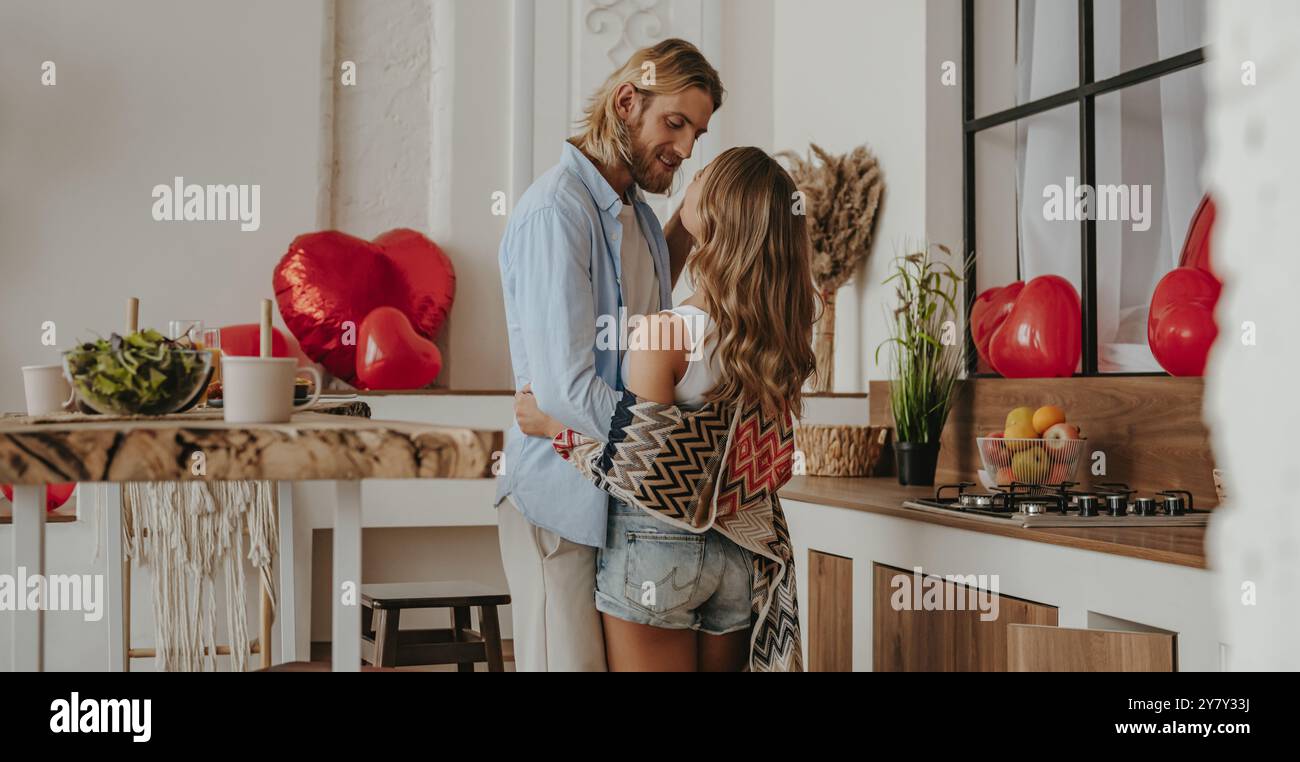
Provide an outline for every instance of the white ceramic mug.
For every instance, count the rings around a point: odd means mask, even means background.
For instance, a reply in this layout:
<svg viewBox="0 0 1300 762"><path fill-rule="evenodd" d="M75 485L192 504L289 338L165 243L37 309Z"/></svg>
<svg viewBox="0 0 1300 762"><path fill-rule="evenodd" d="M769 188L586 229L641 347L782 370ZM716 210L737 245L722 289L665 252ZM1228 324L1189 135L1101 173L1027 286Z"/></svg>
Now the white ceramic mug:
<svg viewBox="0 0 1300 762"><path fill-rule="evenodd" d="M75 395L72 388L64 374L62 365L39 365L22 367L27 411L28 416L38 416L64 412L72 402Z"/></svg>
<svg viewBox="0 0 1300 762"><path fill-rule="evenodd" d="M322 380L318 370L308 366L298 368L296 358L269 358L234 356L222 356L222 364L224 421L235 423L288 423L294 410L310 406L318 400L321 393ZM294 379L299 371L309 373L315 380L315 392L303 403L294 405Z"/></svg>

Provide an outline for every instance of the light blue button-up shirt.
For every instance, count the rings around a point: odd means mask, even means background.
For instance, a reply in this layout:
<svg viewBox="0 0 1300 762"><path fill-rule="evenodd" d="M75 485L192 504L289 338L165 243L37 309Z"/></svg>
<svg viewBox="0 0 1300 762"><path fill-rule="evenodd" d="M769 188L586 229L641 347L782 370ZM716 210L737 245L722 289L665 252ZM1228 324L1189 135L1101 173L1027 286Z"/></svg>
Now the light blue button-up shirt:
<svg viewBox="0 0 1300 762"><path fill-rule="evenodd" d="M538 178L520 199L508 223L499 254L511 358L517 390L530 383L541 410L564 425L603 442L622 386L619 369L622 301L620 248L623 232L618 217L623 202L593 163L571 144L565 143L560 163ZM498 476L496 505L509 496L528 521L575 543L599 547L605 542L608 495L591 484L553 450L550 439L524 436L516 424L507 431L503 472ZM668 247L661 227L639 188L632 188L636 216L655 262L662 308L671 307L671 280Z"/></svg>

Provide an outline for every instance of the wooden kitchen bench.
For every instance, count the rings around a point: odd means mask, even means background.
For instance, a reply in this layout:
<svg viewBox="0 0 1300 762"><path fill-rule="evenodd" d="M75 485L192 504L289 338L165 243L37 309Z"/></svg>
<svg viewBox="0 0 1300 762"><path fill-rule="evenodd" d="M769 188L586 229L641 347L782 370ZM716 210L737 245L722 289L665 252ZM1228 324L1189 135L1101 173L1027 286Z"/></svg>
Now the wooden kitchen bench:
<svg viewBox="0 0 1300 762"><path fill-rule="evenodd" d="M881 670L947 671L1029 669L1101 670L1162 669L1209 671L1225 669L1231 644L1223 641L1213 601L1216 578L1206 563L1206 527L1022 528L902 508L903 501L934 496L932 487L901 487L894 478L795 477L780 493L793 544L807 668L813 671ZM997 605L986 622L986 612L945 606L933 611L896 597L902 588L915 589L917 579L939 579L961 599L980 590Z"/></svg>
<svg viewBox="0 0 1300 762"><path fill-rule="evenodd" d="M801 477L793 478L779 494L784 499L864 511L984 533L1009 537L1204 569L1206 565L1205 527L1163 527L1025 528L945 516L904 508L902 504L905 500L933 497L934 487L902 487L894 477L876 478Z"/></svg>

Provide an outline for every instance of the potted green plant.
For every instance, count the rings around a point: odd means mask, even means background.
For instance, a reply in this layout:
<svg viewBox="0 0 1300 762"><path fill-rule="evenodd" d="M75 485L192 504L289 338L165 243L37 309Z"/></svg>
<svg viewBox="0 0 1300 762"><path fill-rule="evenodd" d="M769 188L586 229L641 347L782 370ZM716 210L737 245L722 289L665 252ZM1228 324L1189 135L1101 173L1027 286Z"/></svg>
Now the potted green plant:
<svg viewBox="0 0 1300 762"><path fill-rule="evenodd" d="M882 283L895 285L897 301L890 324L890 336L876 350L876 360L884 347L892 349L890 368L890 402L896 433L894 446L899 482L905 485L933 485L939 449L939 439L950 409L955 386L962 369L962 335L956 328L956 298L962 278L950 264L932 256L935 247L951 260L951 251L943 246L927 247L895 258L892 274Z"/></svg>

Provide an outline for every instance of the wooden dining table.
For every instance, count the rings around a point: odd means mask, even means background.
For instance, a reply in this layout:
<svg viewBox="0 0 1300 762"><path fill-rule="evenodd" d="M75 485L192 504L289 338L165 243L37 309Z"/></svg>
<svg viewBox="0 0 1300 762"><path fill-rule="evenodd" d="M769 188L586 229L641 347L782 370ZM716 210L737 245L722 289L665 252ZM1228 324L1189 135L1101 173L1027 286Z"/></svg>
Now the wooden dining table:
<svg viewBox="0 0 1300 762"><path fill-rule="evenodd" d="M60 483L108 483L187 481L275 481L281 543L292 540L293 482L322 480L334 483L332 659L334 671L358 671L361 663L361 481L373 479L490 479L495 453L501 449L502 432L369 419L345 408L326 406L295 414L287 424L233 424L223 421L220 410L198 410L171 416L112 418L71 413L35 418L13 415L0 416L0 482L13 484L13 571L25 570L28 576L45 573L46 485ZM12 669L23 671L44 670L44 610L12 611ZM292 612L293 565L279 563L280 609ZM283 660L295 661L294 637L281 630ZM121 530L120 500L109 513L108 532ZM121 592L119 583L109 585L110 600ZM192 468L196 453L202 453L203 469Z"/></svg>

